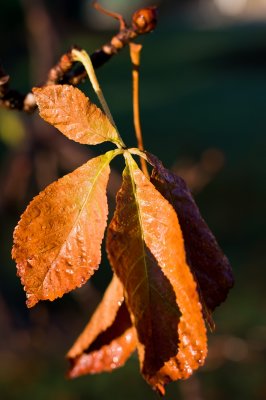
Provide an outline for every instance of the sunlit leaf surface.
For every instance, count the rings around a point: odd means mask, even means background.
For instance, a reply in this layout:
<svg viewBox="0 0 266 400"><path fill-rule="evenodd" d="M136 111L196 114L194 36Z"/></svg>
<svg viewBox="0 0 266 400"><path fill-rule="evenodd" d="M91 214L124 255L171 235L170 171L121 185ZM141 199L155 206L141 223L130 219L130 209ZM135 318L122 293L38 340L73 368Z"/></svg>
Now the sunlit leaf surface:
<svg viewBox="0 0 266 400"><path fill-rule="evenodd" d="M40 113L41 117L59 130L70 139L80 143L94 145L106 141L110 141L116 143L120 142L115 128L104 113L95 105L78 89L70 85L52 85L39 88L34 88L33 90Z"/></svg>
<svg viewBox="0 0 266 400"><path fill-rule="evenodd" d="M33 307L38 301L47 299L52 300L77 287L83 285L98 267L101 259L101 244L105 229L108 209L107 207L106 188L110 170L109 163L115 152L111 151L103 155L92 159L75 171L53 183L33 199L22 216L14 232L14 243L12 255L17 264L17 271L27 293L27 307Z"/></svg>

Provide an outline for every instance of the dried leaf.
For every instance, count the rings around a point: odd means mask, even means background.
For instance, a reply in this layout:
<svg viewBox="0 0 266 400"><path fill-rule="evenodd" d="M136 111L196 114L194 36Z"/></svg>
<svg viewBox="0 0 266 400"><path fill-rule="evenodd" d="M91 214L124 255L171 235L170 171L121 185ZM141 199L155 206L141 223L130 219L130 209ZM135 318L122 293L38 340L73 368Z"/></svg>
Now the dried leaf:
<svg viewBox="0 0 266 400"><path fill-rule="evenodd" d="M116 143L120 143L117 132L115 128L104 113L95 105L78 89L70 85L50 85L40 88L34 88L33 90L40 113L40 116L46 121L57 128L66 136L70 139L83 144L89 144L93 145L101 143L105 141L110 141Z"/></svg>
<svg viewBox="0 0 266 400"><path fill-rule="evenodd" d="M116 368L120 367L124 364L136 347L136 337L135 330L132 326L129 314L124 301L123 286L115 274L101 302L94 313L90 321L66 356L71 362L71 367L69 371L68 376L72 378L82 375L87 374L97 373L105 371L111 371Z"/></svg>
<svg viewBox="0 0 266 400"><path fill-rule="evenodd" d="M213 234L202 217L198 208L184 180L165 168L159 160L154 156L147 153L148 159L154 167L152 172L151 181L157 189L170 203L174 208L177 214L184 238L187 262L191 268L191 270L195 277L202 300L211 312L224 301L228 293L234 282L231 267L228 260L220 248Z"/></svg>
<svg viewBox="0 0 266 400"><path fill-rule="evenodd" d="M47 299L52 300L84 284L98 267L101 257L101 244L105 229L108 209L107 207L106 188L110 170L109 164L114 155L115 151L111 151L103 155L92 159L76 170L53 183L37 196L33 200L28 206L14 232L14 243L12 255L17 264L17 272L20 277L28 298L27 303L28 307L34 306L38 301Z"/></svg>
<svg viewBox="0 0 266 400"><path fill-rule="evenodd" d="M195 283L186 262L182 235L175 212L172 207L145 177L131 157L127 157L127 165L123 175L123 183L117 197L117 209L108 229L107 240L107 248L109 259L114 270L125 287L125 297L133 324L136 328L139 342L138 348L142 372L146 380L160 392L164 394L164 385L170 381L182 378L187 378L197 367L203 363L206 355L206 332Z"/></svg>

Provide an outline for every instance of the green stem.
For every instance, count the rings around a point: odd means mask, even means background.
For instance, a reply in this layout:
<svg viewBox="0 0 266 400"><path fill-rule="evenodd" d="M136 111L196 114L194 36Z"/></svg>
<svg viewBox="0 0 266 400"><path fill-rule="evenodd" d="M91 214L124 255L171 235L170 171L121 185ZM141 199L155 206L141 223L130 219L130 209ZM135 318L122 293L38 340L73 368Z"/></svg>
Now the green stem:
<svg viewBox="0 0 266 400"><path fill-rule="evenodd" d="M147 161L148 161L145 152L137 148L132 148L128 149L128 151L129 153L137 155L142 158L146 160Z"/></svg>

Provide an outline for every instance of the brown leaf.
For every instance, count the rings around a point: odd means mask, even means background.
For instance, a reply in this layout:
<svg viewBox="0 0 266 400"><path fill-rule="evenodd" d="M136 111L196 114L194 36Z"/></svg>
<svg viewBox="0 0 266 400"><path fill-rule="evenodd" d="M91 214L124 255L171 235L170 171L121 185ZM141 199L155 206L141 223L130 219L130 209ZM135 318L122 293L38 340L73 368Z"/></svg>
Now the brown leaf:
<svg viewBox="0 0 266 400"><path fill-rule="evenodd" d="M69 371L68 376L72 378L82 375L110 371L123 365L129 357L136 347L136 337L135 330L132 326L129 314L124 301L123 286L115 274L101 302L94 313L90 321L84 330L68 353L67 356L71 363L71 367Z"/></svg>
<svg viewBox="0 0 266 400"><path fill-rule="evenodd" d="M83 144L89 144L93 145L108 141L121 144L116 130L104 113L95 105L78 89L70 85L50 85L40 88L33 88L33 92L42 118L49 123L54 126L70 139Z"/></svg>
<svg viewBox="0 0 266 400"><path fill-rule="evenodd" d="M170 171L163 167L162 163L154 156L147 153L148 160L154 167L152 172L151 181L157 189L170 203L174 208L177 214L184 238L187 262L191 268L191 270L195 277L202 300L206 305L208 309L212 311L224 301L228 293L234 282L231 267L228 260L220 248L213 234L202 217L198 208L184 180Z"/></svg>
<svg viewBox="0 0 266 400"><path fill-rule="evenodd" d="M108 208L107 209L106 188L110 170L109 164L114 155L115 151L111 151L103 155L92 159L76 170L53 183L37 196L33 200L28 206L14 232L14 243L12 255L17 264L17 272L20 277L28 298L27 303L28 307L34 306L38 301L47 299L52 300L84 284L98 267L101 257L101 244L106 224Z"/></svg>
<svg viewBox="0 0 266 400"><path fill-rule="evenodd" d="M195 283L186 262L182 235L175 212L172 207L154 187L139 169L133 160L129 155L123 175L123 183L117 197L117 209L108 229L107 240L107 248L109 259L114 270L125 287L125 297L133 324L136 328L139 342L138 348L142 372L146 380L160 392L164 394L164 385L170 381L182 378L187 378L197 367L203 363L206 355L206 332Z"/></svg>

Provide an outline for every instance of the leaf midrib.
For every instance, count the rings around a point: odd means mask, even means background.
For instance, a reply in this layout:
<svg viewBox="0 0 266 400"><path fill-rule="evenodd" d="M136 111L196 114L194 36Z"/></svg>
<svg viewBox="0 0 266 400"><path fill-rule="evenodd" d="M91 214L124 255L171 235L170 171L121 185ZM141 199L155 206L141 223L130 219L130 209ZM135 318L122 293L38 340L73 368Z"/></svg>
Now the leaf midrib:
<svg viewBox="0 0 266 400"><path fill-rule="evenodd" d="M143 225L142 217L138 199L135 181L134 180L134 172L131 163L127 162L130 174L132 189L135 200L137 211L137 215L138 217L141 235L142 249L144 264L145 274L145 278L141 279L140 283L137 286L138 289L143 283L146 277L146 286L148 294L148 300L149 304L146 304L145 308L141 311L144 311L149 306L150 311L152 306L151 303L151 291L154 291L171 310L174 311L180 318L180 315L168 300L168 299L163 296L152 283L148 284L149 280L150 282L148 271L148 266L145 258L149 258L145 250L145 241ZM150 325L153 327L153 320L154 319L150 318ZM152 334L153 347L155 348L156 345L153 340L153 336ZM137 291L135 287L134 293ZM135 161L132 159L133 163ZM148 314L151 315L151 313Z"/></svg>
<svg viewBox="0 0 266 400"><path fill-rule="evenodd" d="M148 283L149 281L148 266L146 261L146 257L147 255L145 249L145 242L143 224L138 198L136 189L136 185L134 179L134 172L132 166L132 162L135 162L134 161L131 155L129 155L129 161L127 157L126 159L129 170L132 188L132 190L135 200L139 225L140 229L139 230L141 234L141 242L144 265L146 285L145 284L148 295L148 304L146 304L145 308L145 310L148 306L150 311L151 309L151 294L150 287ZM149 318L150 326L152 327L153 325L152 318ZM153 334L152 337L153 347L155 347L155 344L153 340ZM148 314L151 315L151 313ZM153 327L152 330L153 332Z"/></svg>

